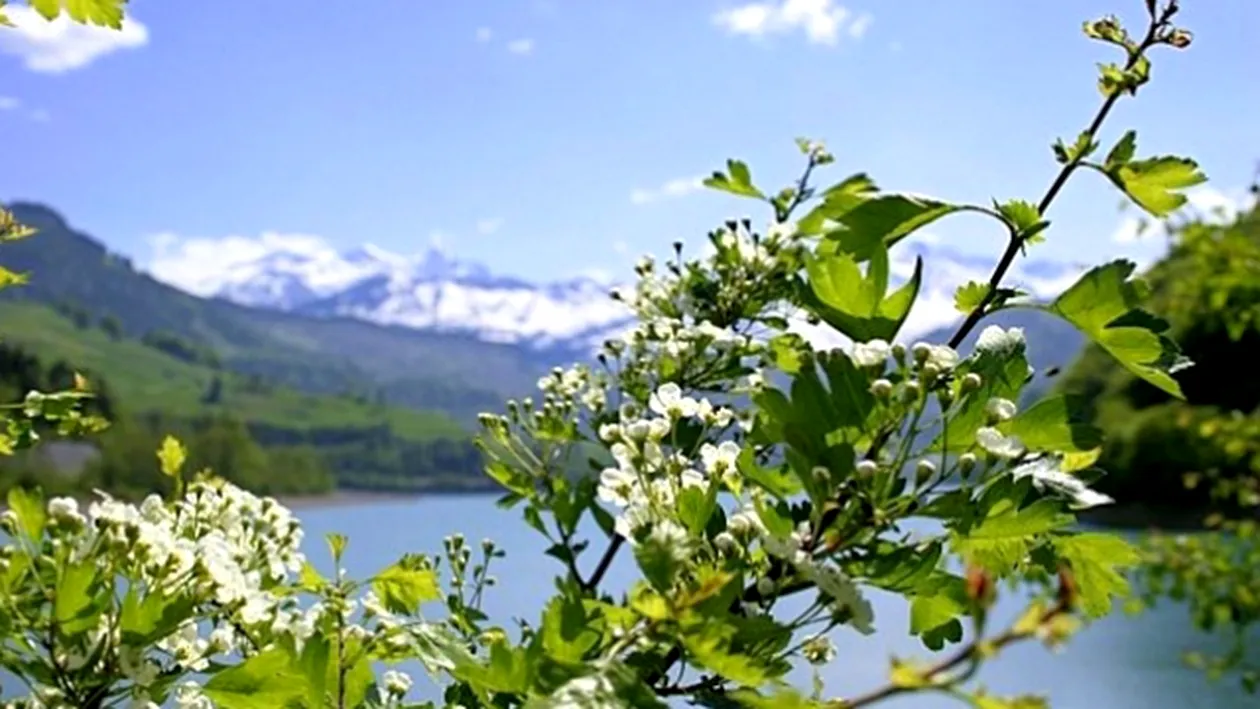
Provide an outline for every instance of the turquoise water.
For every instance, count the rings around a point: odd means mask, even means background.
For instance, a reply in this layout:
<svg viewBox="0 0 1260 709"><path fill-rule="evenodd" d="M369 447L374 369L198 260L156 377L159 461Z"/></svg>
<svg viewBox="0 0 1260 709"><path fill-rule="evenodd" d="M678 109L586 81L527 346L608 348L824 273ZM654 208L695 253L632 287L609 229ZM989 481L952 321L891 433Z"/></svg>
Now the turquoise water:
<svg viewBox="0 0 1260 709"><path fill-rule="evenodd" d="M985 666L978 678L996 693L1038 692L1048 695L1054 709L1233 709L1256 705L1258 699L1244 695L1229 680L1214 685L1179 663L1179 652L1191 646L1204 647L1204 639L1188 629L1184 608L1167 606L1134 619L1118 613L1085 630L1057 655L1035 642L1013 647ZM494 571L501 584L491 589L484 608L498 624L512 628L511 617L523 617L535 622L543 602L551 595L553 575L560 570L560 563L542 554L547 544L514 513L496 508L491 497L451 497L302 510L300 514L307 532L305 548L314 561L322 562L327 556L324 534L337 530L351 538L346 563L352 575L364 577L408 551L440 553L444 535L461 531L474 545L487 536L508 552ZM852 694L884 683L889 655L926 657L930 654L907 633L908 612L903 601L889 595L872 596L878 632L868 638L854 633L835 633L838 657L823 673L829 696ZM879 706L924 709L964 706L954 699L919 695L886 702ZM624 588L636 577L632 559L623 554L609 571L610 588ZM1023 609L1017 598L1010 598L995 609L995 622L1008 623ZM422 674L416 670L417 692L424 698L435 697ZM603 549L593 548L584 568L589 569ZM798 686L808 687L808 674L802 674Z"/></svg>
<svg viewBox="0 0 1260 709"><path fill-rule="evenodd" d="M1184 608L1169 605L1133 619L1119 612L1085 630L1057 655L1034 642L1012 647L984 666L978 679L996 693L1041 693L1049 696L1053 709L1239 709L1260 705L1260 698L1244 696L1233 681L1209 684L1202 674L1181 666L1178 654L1187 648L1210 649L1206 639L1189 629ZM548 544L514 512L497 509L492 498L471 496L380 502L299 510L306 532L305 551L322 570L328 571L328 551L323 537L334 530L350 537L345 563L353 577L365 578L406 552L439 553L445 535L461 531L474 546L487 536L507 551L507 557L496 561L493 573L501 582L489 591L484 608L496 623L511 630L514 616L535 621L544 601L551 596L553 578L562 566L542 553ZM907 631L908 613L903 600L886 594L872 594L877 632L870 637L840 632L832 634L838 648L837 659L823 670L828 697L853 695L885 683L889 655L926 658L932 657ZM919 695L883 702L880 707L928 709L965 706L953 698ZM621 590L638 577L631 558L623 553L606 576L609 590ZM417 666L403 666L416 679L415 699L438 699L440 693ZM1008 624L1023 608L1018 598L1007 597L994 610L995 623ZM12 678L0 673L3 697L12 697L18 688ZM593 548L582 567L588 571L603 548ZM791 678L799 687L809 687L808 672ZM603 539L596 529L592 539Z"/></svg>

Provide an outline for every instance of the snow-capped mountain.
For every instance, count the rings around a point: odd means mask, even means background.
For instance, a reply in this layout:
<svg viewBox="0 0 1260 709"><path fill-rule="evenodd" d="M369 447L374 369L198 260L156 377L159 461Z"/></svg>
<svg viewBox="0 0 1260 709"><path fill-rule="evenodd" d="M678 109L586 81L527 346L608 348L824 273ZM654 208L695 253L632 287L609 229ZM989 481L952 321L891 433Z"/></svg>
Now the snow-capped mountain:
<svg viewBox="0 0 1260 709"><path fill-rule="evenodd" d="M324 246L273 244L257 257L225 264L217 274L200 267L195 290L155 268L154 275L179 287L253 307L270 308L318 317L341 316L431 331L468 334L486 341L513 343L537 349L559 348L588 350L621 331L630 323L630 311L609 296L614 282L586 277L541 284L493 273L484 265L461 261L436 248L413 256L395 254L370 244L344 253ZM969 280L987 280L992 258L967 255L944 246L913 241L893 249L893 278L900 282L912 274L915 256L925 257L925 275L921 295L904 329L906 339L922 335L958 320L953 304L953 289ZM1007 281L1038 297L1052 297L1069 285L1083 269L1053 261L1019 261ZM802 334L827 338L802 324Z"/></svg>

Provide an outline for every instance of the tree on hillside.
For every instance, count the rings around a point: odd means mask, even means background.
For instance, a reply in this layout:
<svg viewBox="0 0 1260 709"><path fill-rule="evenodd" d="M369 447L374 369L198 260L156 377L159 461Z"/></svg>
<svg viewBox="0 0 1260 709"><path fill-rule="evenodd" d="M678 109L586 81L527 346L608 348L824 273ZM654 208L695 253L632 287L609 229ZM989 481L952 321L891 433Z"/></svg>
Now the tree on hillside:
<svg viewBox="0 0 1260 709"><path fill-rule="evenodd" d="M1183 402L1146 383L1096 345L1089 346L1063 377L1059 386L1063 392L1082 395L1090 419L1109 433L1099 463L1110 474L1097 485L1120 500L1184 509L1188 501L1201 506L1210 504L1210 487L1197 485L1187 490L1183 477L1189 473L1236 479L1249 473L1254 462L1206 432L1216 431L1224 421L1255 419L1260 401L1260 377L1245 374L1254 370L1255 353L1260 348L1260 207L1254 204L1222 222L1220 214L1194 215L1170 228L1170 254L1151 268L1146 277L1155 311L1166 317L1169 333L1194 365L1174 374L1187 396Z"/></svg>
<svg viewBox="0 0 1260 709"><path fill-rule="evenodd" d="M1102 481L1116 496L1163 507L1165 512L1200 510L1207 533L1193 535L1154 533L1147 539L1139 578L1147 606L1167 597L1186 603L1197 627L1211 633L1225 628L1235 641L1230 650L1217 657L1188 652L1185 660L1217 677L1232 671L1250 692L1260 687L1260 666L1255 665L1249 635L1260 620L1260 530L1256 523L1260 502L1260 376L1255 375L1255 353L1260 350L1260 198L1260 186L1252 188L1253 202L1236 215L1198 214L1170 229L1172 243L1169 255L1150 270L1149 279L1157 311L1166 315L1172 334L1195 365L1177 375L1188 399L1178 402L1143 384L1094 347L1083 354L1061 386L1088 396L1096 420L1109 433L1100 463L1112 474Z"/></svg>

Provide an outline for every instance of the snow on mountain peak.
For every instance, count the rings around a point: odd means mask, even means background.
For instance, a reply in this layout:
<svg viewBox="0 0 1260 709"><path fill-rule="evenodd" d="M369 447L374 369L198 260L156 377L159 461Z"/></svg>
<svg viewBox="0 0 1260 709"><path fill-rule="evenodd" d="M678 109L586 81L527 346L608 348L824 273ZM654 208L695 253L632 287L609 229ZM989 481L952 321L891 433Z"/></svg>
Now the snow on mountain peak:
<svg viewBox="0 0 1260 709"><path fill-rule="evenodd" d="M627 328L632 316L626 307L608 296L614 281L602 272L542 285L493 273L482 264L461 261L437 247L415 255L401 255L369 243L343 252L307 238L295 241L272 239L244 259L224 260L221 268L209 276L202 262L196 287L180 278L181 270L169 263L154 263L153 275L178 287L254 307L264 307L319 317L346 316L383 324L471 335L487 341L587 351ZM948 247L923 241L906 241L893 251L892 275L895 286L911 276L916 257L924 258L925 272L919 298L904 327L903 338L911 339L959 320L953 305L954 288L971 280L987 280L992 264L989 258L968 255ZM1083 269L1053 262L1021 260L1012 270L1007 282L1040 298L1051 298L1069 285ZM798 332L821 343L840 344L843 340L825 329L800 325Z"/></svg>

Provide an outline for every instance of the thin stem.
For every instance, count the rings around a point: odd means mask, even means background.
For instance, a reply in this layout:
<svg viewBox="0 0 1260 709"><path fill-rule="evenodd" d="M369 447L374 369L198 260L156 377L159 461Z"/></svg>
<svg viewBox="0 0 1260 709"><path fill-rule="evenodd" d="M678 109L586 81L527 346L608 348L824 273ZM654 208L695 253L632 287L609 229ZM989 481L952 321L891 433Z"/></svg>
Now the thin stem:
<svg viewBox="0 0 1260 709"><path fill-rule="evenodd" d="M589 591L595 590L599 585L609 568L614 558L625 540L621 535L615 534L604 554L598 563L596 568L591 576L583 585L584 590Z"/></svg>
<svg viewBox="0 0 1260 709"><path fill-rule="evenodd" d="M980 303L971 311L949 341L949 347L957 348L985 315L988 308L996 297L1002 281L1025 242L1018 232L1011 228L1010 239L988 282L988 288ZM1072 156L1062 167L1047 191L1037 206L1038 214L1044 215L1071 176L1084 160L1083 153ZM1091 143L1123 93L1117 90L1106 97L1094 118L1083 134L1087 143ZM1132 70L1146 50L1154 45L1158 28L1167 22L1168 17L1167 10L1164 15L1151 21L1146 34L1136 51L1131 52L1125 70Z"/></svg>
<svg viewBox="0 0 1260 709"><path fill-rule="evenodd" d="M930 684L939 681L942 676L967 663L977 663L983 656L982 649L986 652L991 652L1034 635L1030 631L1013 627L988 640L977 639L928 669L921 677ZM841 709L858 709L904 693L915 691L918 687L910 687L894 684L889 684L850 699L837 701L835 705ZM1068 611L1068 605L1060 601L1041 616L1041 623L1045 623L1055 617ZM964 678L968 675L964 673L959 679Z"/></svg>

